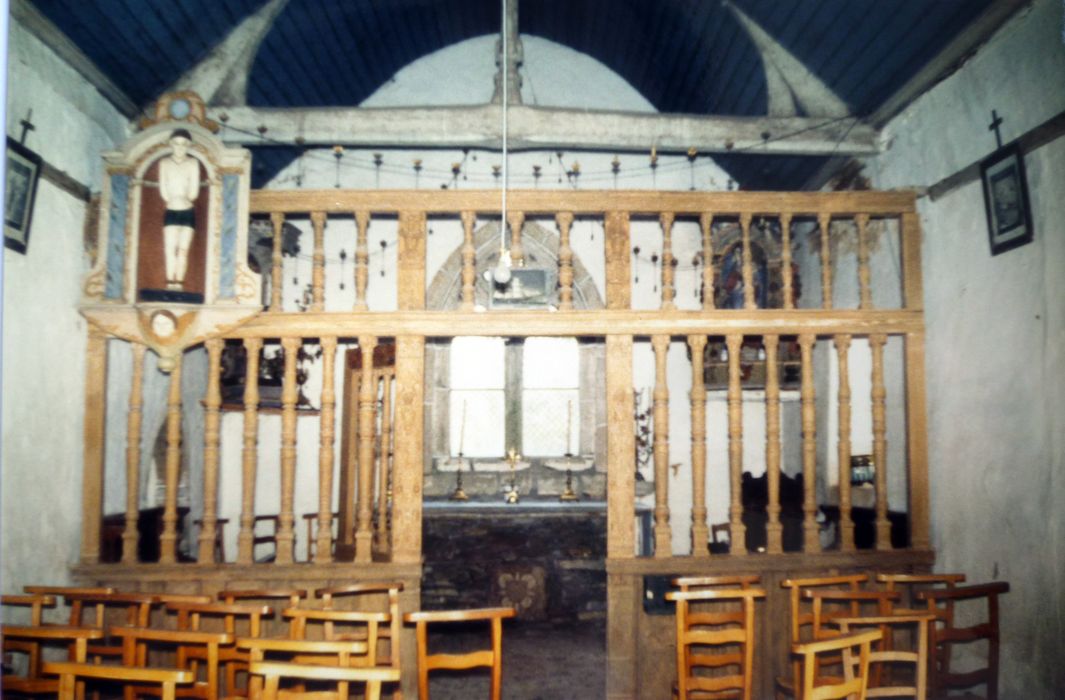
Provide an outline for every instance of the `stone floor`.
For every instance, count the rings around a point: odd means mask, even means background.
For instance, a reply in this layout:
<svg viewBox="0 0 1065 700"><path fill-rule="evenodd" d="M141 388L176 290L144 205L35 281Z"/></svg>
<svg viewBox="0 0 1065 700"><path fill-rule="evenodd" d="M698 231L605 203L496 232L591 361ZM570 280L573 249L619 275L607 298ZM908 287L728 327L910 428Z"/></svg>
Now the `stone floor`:
<svg viewBox="0 0 1065 700"><path fill-rule="evenodd" d="M559 700L573 698L584 700L598 700L605 697L605 624L601 621L560 624L508 621L504 625L503 650L504 660L503 699L508 700ZM480 700L488 697L489 679L487 670L452 674L442 671L430 675L430 693L432 700ZM430 652L470 649L470 644L480 644L488 639L487 631L476 636L456 628L443 634L430 635Z"/></svg>

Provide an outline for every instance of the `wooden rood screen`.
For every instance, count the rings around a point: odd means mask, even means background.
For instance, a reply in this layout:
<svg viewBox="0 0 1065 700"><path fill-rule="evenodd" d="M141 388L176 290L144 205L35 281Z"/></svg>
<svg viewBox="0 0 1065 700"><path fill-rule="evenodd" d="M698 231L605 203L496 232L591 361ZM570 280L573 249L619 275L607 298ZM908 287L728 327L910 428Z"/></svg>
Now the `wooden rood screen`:
<svg viewBox="0 0 1065 700"><path fill-rule="evenodd" d="M557 237L555 308L477 308L476 285L488 268L474 246L478 222L499 222L497 191L341 191L253 191L250 211L275 232L269 295L263 313L221 338L209 339L203 435L182 434L181 363L170 377L159 562L177 562L182 521L178 493L182 449L203 439L202 525L191 558L214 566L223 512L236 513L236 546L224 555L229 565L252 564L257 518L272 516L275 565L332 562L338 553L371 567L375 562L416 563L421 560L422 475L427 471L425 341L463 336L580 336L604 345L605 375L595 393L604 394L609 559L630 559L653 549L655 558L672 557L688 541L690 557L711 557L711 530L727 530L729 555L744 555L751 512L762 517L768 554L786 551L782 475L801 487L798 521L801 552L820 552L819 509L829 505L838 511L837 538L825 544L844 553L856 549L852 504L871 512L874 548L892 549L890 515L905 513L910 548L929 548L920 237L912 193L708 193L524 191L510 193L508 249L518 265L526 254L522 233L534 221ZM127 416L127 508L121 561L136 562L144 347L133 347L132 366L109 369L132 377ZM455 228L453 253L460 262L454 309L436 310L426 301L428 233L443 222ZM99 562L103 479L100 441L87 429L83 564ZM316 412L318 452L315 463L299 463L297 419L302 419L299 348L313 348L310 364L320 367L321 393L306 397ZM283 242L292 222L304 229L300 245L309 262L309 289L301 304L286 311ZM641 479L634 379L640 345L654 361L649 421L653 437ZM744 438L753 410L764 434L765 501L744 502ZM580 224L584 256L597 245L602 262L584 261L599 277L605 308L579 308L574 234ZM858 414L873 463L871 502L852 503L851 462ZM93 330L87 407L89 416L104 414L105 338ZM224 400L219 378L226 345L244 347L246 382L242 396ZM268 408L259 381L264 343L283 347L278 403ZM266 438L265 415L280 415L275 484L260 481ZM387 276L369 264L378 245L377 224L395 236L395 265ZM239 493L219 497L221 455L239 455ZM687 348L690 395L669 397L680 353L669 353L670 344ZM346 235L347 264L327 282L327 241ZM636 503L653 507L653 533L639 549ZM689 482L671 476L679 446L690 439ZM859 354L870 391L864 395L851 392L852 364ZM317 510L299 513L294 500L297 487L317 492ZM691 415L687 434L669 436L671 410ZM231 447L220 424L226 410L243 424ZM276 489L276 509L258 513L257 494ZM333 490L341 479L340 534L334 536ZM385 308L376 308L369 287L388 284ZM715 519L712 500L727 495L727 516ZM891 405L902 434L888 444ZM343 286L349 296L343 311L329 295ZM390 346L388 372L376 366L382 345ZM343 348L359 348L358 366L345 362ZM888 507L888 483L904 495ZM797 418L782 421L782 396ZM337 398L338 372L345 372L344 397ZM690 501L670 496L669 489L690 493ZM723 426L724 440L707 437Z"/></svg>

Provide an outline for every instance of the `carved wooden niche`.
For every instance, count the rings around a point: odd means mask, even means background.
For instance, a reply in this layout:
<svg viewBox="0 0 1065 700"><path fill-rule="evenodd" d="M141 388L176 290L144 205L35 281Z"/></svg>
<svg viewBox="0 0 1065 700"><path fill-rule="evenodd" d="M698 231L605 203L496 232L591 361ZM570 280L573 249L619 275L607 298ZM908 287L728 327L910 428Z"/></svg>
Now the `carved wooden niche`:
<svg viewBox="0 0 1065 700"><path fill-rule="evenodd" d="M155 106L153 115L141 121L142 131L115 151L103 153L106 175L101 199L96 263L84 282L81 311L90 321L111 335L148 345L160 355L160 367L166 372L184 349L252 317L261 310L261 277L247 265L250 173L251 158L247 149L226 147L215 134L219 126L206 118L204 102L194 93L185 91L165 94Z"/></svg>

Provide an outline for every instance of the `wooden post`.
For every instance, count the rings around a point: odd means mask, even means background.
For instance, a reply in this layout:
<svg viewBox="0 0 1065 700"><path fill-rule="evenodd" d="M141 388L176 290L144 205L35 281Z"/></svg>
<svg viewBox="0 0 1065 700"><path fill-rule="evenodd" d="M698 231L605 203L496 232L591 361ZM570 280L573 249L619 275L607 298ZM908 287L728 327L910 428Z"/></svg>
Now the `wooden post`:
<svg viewBox="0 0 1065 700"><path fill-rule="evenodd" d="M320 418L319 467L319 493L318 526L316 542L307 541L308 560L312 546L316 548L314 559L320 563L333 562L332 541L332 494L335 436L335 407L336 403L335 380L335 369L337 342L336 337L321 337L320 342L322 353L322 384Z"/></svg>
<svg viewBox="0 0 1065 700"><path fill-rule="evenodd" d="M817 338L813 335L803 334L798 337L801 355L801 396L802 418L803 460L803 480L804 490L803 509L804 517L803 522L804 544L803 551L808 552L819 552L821 549L816 518L816 418L815 391L813 378L812 351Z"/></svg>
<svg viewBox="0 0 1065 700"><path fill-rule="evenodd" d="M669 490L669 394L667 380L667 356L670 338L666 335L656 335L651 338L656 368L656 380L653 395L653 418L654 440L653 451L655 479L655 506L654 510L655 558L672 557L672 547L669 502L668 498Z"/></svg>
<svg viewBox="0 0 1065 700"><path fill-rule="evenodd" d="M781 444L780 425L780 399L778 355L779 337L775 335L766 335L763 340L765 352L766 384L766 466L768 495L767 510L767 552L771 554L779 554L783 552L782 543L782 525L779 518L781 510L779 495L780 483Z"/></svg>
<svg viewBox="0 0 1065 700"><path fill-rule="evenodd" d="M174 368L171 372L168 399L165 476L165 501L162 519L163 529L160 538L160 564L176 563L177 519L177 496L181 455L180 449L182 408L181 395L181 376L184 357L182 353L176 360Z"/></svg>
<svg viewBox="0 0 1065 700"><path fill-rule="evenodd" d="M126 508L125 523L122 538L123 546L122 563L137 563L137 558L139 504L139 481L141 450L141 438L143 407L143 377L146 346L139 343L132 343L131 348L133 364L127 423L126 474Z"/></svg>
<svg viewBox="0 0 1065 700"><path fill-rule="evenodd" d="M85 448L82 491L82 533L80 559L84 564L99 562L102 510L106 414L107 358L107 338L104 332L91 325L88 334L86 349L85 411L83 429L83 439Z"/></svg>
<svg viewBox="0 0 1065 700"><path fill-rule="evenodd" d="M271 298L270 311L280 312L283 308L282 299L283 273L283 227L285 220L285 215L281 212L272 212L270 216L273 227L271 282Z"/></svg>
<svg viewBox="0 0 1065 700"><path fill-rule="evenodd" d="M377 514L375 536L375 547L379 553L387 554L389 550L388 501L388 492L391 470L390 466L392 427L392 369L381 372L382 398L382 408L378 472L377 507Z"/></svg>
<svg viewBox="0 0 1065 700"><path fill-rule="evenodd" d="M633 368L633 340L631 336L611 336L606 336L606 373L607 423L610 427L607 440L608 501L607 522L607 554L609 559L627 559L635 557L635 445L634 402L632 372Z"/></svg>
<svg viewBox="0 0 1065 700"><path fill-rule="evenodd" d="M462 298L460 309L467 311L473 311L475 304L476 258L476 250L474 244L474 228L476 221L476 212L467 210L461 212L460 215L464 230L464 242L462 250L462 259L463 263L462 272Z"/></svg>
<svg viewBox="0 0 1065 700"><path fill-rule="evenodd" d="M251 337L243 340L246 353L246 367L244 397L242 460L242 503L236 562L242 564L251 564L253 560L254 520L254 505L258 444L258 404L259 400L258 381L260 354L263 342L260 338Z"/></svg>
<svg viewBox="0 0 1065 700"><path fill-rule="evenodd" d="M197 562L201 564L214 563L217 522L218 482L220 439L220 423L221 391L220 384L221 356L225 341L218 337L209 339L204 343L208 353L208 373L206 394L204 403L205 407L204 440L203 513L198 543L199 544Z"/></svg>
<svg viewBox="0 0 1065 700"><path fill-rule="evenodd" d="M855 216L857 243L858 276L860 298L859 309L871 309L872 305L870 281L869 252L867 236L869 219L868 213L860 213Z"/></svg>
<svg viewBox="0 0 1065 700"><path fill-rule="evenodd" d="M662 284L661 310L675 310L674 264L675 260L672 250L672 229L675 217L673 212L662 212L659 217L663 235L662 266L661 280Z"/></svg>
<svg viewBox="0 0 1065 700"><path fill-rule="evenodd" d="M792 216L791 212L783 212L780 217L780 221L782 236L782 254L781 259L782 277L783 309L794 309L794 296L790 231L791 227Z"/></svg>
<svg viewBox="0 0 1065 700"><path fill-rule="evenodd" d="M925 389L924 334L915 332L906 334L906 395L907 441L909 468L909 508L911 531L911 547L925 550L931 546L929 532L929 501L927 451L927 421Z"/></svg>
<svg viewBox="0 0 1065 700"><path fill-rule="evenodd" d="M838 475L840 546L841 551L854 551L854 524L851 513L850 465L851 449L851 395L849 379L848 352L852 336L845 334L838 334L834 339L838 360Z"/></svg>
<svg viewBox="0 0 1065 700"><path fill-rule="evenodd" d="M709 552L709 531L707 523L706 490L706 395L703 358L707 337L703 335L691 335L688 339L692 360L692 386L690 395L691 413L692 502L691 527L692 552L693 556L707 556Z"/></svg>
<svg viewBox="0 0 1065 700"><path fill-rule="evenodd" d="M827 213L821 213L818 217L820 232L820 246L822 293L822 308L829 309L833 308L832 295L832 276L830 242L829 230L831 223L831 215Z"/></svg>
<svg viewBox="0 0 1065 700"><path fill-rule="evenodd" d="M416 211L401 211L399 215L397 265L397 309L401 311L425 309L425 256L426 216L424 212Z"/></svg>
<svg viewBox="0 0 1065 700"><path fill-rule="evenodd" d="M296 381L297 369L297 355L303 339L294 337L281 338L284 355L284 370L281 400L282 405L281 420L281 481L280 506L276 536L276 554L275 563L284 565L293 563L294 530L294 496L295 474L297 466L297 419L296 406L298 399L298 389Z"/></svg>
<svg viewBox="0 0 1065 700"><path fill-rule="evenodd" d="M511 238L510 251L512 262L516 267L523 267L525 262L522 241L522 232L524 220L524 213L520 211L508 211L507 217L511 232Z"/></svg>
<svg viewBox="0 0 1065 700"><path fill-rule="evenodd" d="M743 335L729 334L726 338L726 346L729 354L728 361L729 382L727 399L728 407L728 440L730 480L730 555L747 555L745 528L742 519L743 509L742 500L743 447L742 440L742 394L740 372L740 357Z"/></svg>
<svg viewBox="0 0 1065 700"><path fill-rule="evenodd" d="M573 309L573 280L574 276L572 260L573 252L570 242L570 231L574 216L572 212L558 212L555 217L560 233L560 239L558 251L559 281L559 310L565 311Z"/></svg>
<svg viewBox="0 0 1065 700"><path fill-rule="evenodd" d="M714 291L715 279L715 271L712 238L712 231L713 215L709 213L703 213L699 216L702 233L703 276L702 283L702 308L709 311L715 307Z"/></svg>
<svg viewBox="0 0 1065 700"><path fill-rule="evenodd" d="M396 340L396 375L394 433L404 436L395 445L393 473L392 532L392 558L393 562L416 563L421 562L422 534L422 505L424 402L425 338L418 336L398 336Z"/></svg>
<svg viewBox="0 0 1065 700"><path fill-rule="evenodd" d="M744 288L744 309L757 309L755 296L752 253L750 239L750 233L751 213L744 212L740 216L740 220L742 235L742 276Z"/></svg>
<svg viewBox="0 0 1065 700"><path fill-rule="evenodd" d="M358 473L357 516L355 538L355 561L363 563L372 561L372 499L373 495L375 423L377 383L374 379L374 351L378 339L372 335L359 336L359 345L362 357L362 370L360 382L359 411Z"/></svg>
<svg viewBox="0 0 1065 700"><path fill-rule="evenodd" d="M628 212L613 211L606 214L604 227L605 231L606 305L607 309L626 310L631 309L631 269L629 245L630 241L630 221Z"/></svg>
<svg viewBox="0 0 1065 700"><path fill-rule="evenodd" d="M325 263L324 250L324 229L326 221L326 212L317 211L310 214L314 235L314 243L312 275L312 298L311 311L324 311L324 292L325 272L324 267Z"/></svg>
<svg viewBox="0 0 1065 700"><path fill-rule="evenodd" d="M887 338L885 334L873 334L868 337L871 352L872 372L871 399L872 403L873 458L875 473L876 497L876 545L878 549L891 549L891 528L888 516L888 498L886 473L887 467L886 414L886 390L884 382L883 353Z"/></svg>
<svg viewBox="0 0 1065 700"><path fill-rule="evenodd" d="M356 292L354 308L357 311L368 311L367 289L369 273L368 269L369 259L368 236L368 228L371 217L370 211L360 210L353 213L357 229L357 238L355 254L355 288Z"/></svg>

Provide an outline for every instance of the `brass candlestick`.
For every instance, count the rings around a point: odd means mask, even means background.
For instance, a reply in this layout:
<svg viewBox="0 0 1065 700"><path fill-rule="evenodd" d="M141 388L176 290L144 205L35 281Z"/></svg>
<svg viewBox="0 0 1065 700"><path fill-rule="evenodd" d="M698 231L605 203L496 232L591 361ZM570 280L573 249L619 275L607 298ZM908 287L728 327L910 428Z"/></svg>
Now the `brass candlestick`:
<svg viewBox="0 0 1065 700"><path fill-rule="evenodd" d="M456 484L455 488L449 497L449 500L463 502L468 501L468 497L463 488L461 472L463 459L461 451L458 456L459 462L459 466L456 472Z"/></svg>
<svg viewBox="0 0 1065 700"><path fill-rule="evenodd" d="M565 490L560 494L559 499L562 502L575 502L579 500L578 495L572 490L572 471L567 468L566 473Z"/></svg>
<svg viewBox="0 0 1065 700"><path fill-rule="evenodd" d="M516 452L515 448L511 447L507 454L506 461L510 462L511 472L511 481L509 490L505 494L505 502L508 504L516 504L520 501L520 496L516 486L516 465L521 459L521 455Z"/></svg>

